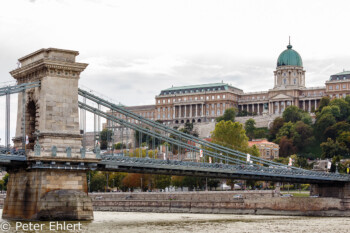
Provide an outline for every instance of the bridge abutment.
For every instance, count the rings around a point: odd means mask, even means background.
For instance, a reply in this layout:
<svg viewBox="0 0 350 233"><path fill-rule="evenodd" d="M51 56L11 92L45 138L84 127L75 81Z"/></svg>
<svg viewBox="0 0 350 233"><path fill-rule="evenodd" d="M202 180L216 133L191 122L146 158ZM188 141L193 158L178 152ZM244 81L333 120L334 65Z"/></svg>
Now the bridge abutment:
<svg viewBox="0 0 350 233"><path fill-rule="evenodd" d="M17 220L17 219L26 220L93 220L93 211L91 199L87 193L87 180L85 171L71 171L47 169L34 169L32 170L21 169L10 171L7 193L3 211L3 218Z"/></svg>
<svg viewBox="0 0 350 233"><path fill-rule="evenodd" d="M348 183L336 183L332 184L313 184L311 185L310 194L312 196L317 195L320 197L326 197L345 198L350 198L350 184Z"/></svg>

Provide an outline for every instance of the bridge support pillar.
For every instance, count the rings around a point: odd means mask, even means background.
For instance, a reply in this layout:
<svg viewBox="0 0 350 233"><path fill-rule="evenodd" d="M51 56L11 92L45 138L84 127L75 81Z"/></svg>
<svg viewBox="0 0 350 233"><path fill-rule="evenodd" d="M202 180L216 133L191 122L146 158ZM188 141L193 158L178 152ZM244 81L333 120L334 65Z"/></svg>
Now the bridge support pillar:
<svg viewBox="0 0 350 233"><path fill-rule="evenodd" d="M9 179L6 199L4 204L3 215L3 219L24 220L93 220L93 211L91 198L87 194L87 180L85 171L74 171L46 169L36 169L30 170L21 169L9 171Z"/></svg>
<svg viewBox="0 0 350 233"><path fill-rule="evenodd" d="M344 183L346 184L340 183L335 183L333 184L313 184L311 185L310 194L311 196L316 195L320 196L321 197L326 197L345 198L350 198L350 183Z"/></svg>

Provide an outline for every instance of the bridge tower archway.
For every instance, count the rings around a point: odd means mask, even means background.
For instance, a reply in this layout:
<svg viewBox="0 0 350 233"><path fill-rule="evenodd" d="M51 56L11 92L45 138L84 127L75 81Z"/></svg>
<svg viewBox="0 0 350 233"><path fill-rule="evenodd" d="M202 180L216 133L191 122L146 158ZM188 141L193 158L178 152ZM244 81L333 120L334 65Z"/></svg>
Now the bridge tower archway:
<svg viewBox="0 0 350 233"><path fill-rule="evenodd" d="M35 134L34 136L35 130L39 129L38 128L37 108L37 105L34 100L30 100L27 105L26 108L26 118L25 129L26 135L28 135L29 144L26 147L26 149L32 150L34 149L35 139Z"/></svg>

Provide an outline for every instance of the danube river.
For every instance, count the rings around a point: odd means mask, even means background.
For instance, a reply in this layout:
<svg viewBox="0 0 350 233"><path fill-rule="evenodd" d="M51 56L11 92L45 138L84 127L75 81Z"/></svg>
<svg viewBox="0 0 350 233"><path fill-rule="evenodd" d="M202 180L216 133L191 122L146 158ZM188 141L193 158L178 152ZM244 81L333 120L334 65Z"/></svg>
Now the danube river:
<svg viewBox="0 0 350 233"><path fill-rule="evenodd" d="M32 229L36 223L39 230L29 230L29 222L17 222L11 221L8 226L4 220L1 220L1 227L10 228L7 232L81 232L101 233L108 232L119 233L148 232L153 233L162 232L193 232L197 233L204 232L218 232L222 233L227 232L252 232L256 233L267 232L306 232L310 233L323 232L350 232L350 219L337 217L336 218L324 217L302 217L255 215L207 214L158 213L115 212L94 212L94 220L90 222L56 222L52 223L50 231L50 222L32 222ZM57 229L53 229L59 227L64 227L64 224L71 227L75 225L76 229L72 231ZM79 230L79 223L81 225Z"/></svg>

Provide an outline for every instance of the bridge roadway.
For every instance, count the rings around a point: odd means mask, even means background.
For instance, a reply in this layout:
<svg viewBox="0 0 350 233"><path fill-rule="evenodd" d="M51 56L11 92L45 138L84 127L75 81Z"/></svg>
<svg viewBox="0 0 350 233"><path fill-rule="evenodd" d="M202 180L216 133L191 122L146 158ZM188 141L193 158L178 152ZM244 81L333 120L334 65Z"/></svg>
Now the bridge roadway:
<svg viewBox="0 0 350 233"><path fill-rule="evenodd" d="M198 176L212 178L242 179L245 180L259 180L277 182L304 183L317 184L342 184L350 181L350 176L337 173L330 173L313 171L302 169L296 170L288 169L284 167L267 167L256 165L237 165L217 163L192 162L172 160L165 160L149 158L144 158L110 155L103 155L102 159L96 160L92 163L87 163L78 158L72 158L68 163L66 158L61 161L57 158L49 157L32 157L28 159L22 154L10 154L9 149L7 152L3 148L0 152L0 166L4 167L19 168L19 167L37 169L52 169L75 170L94 170L119 172L138 173L161 174L168 175L191 176Z"/></svg>

